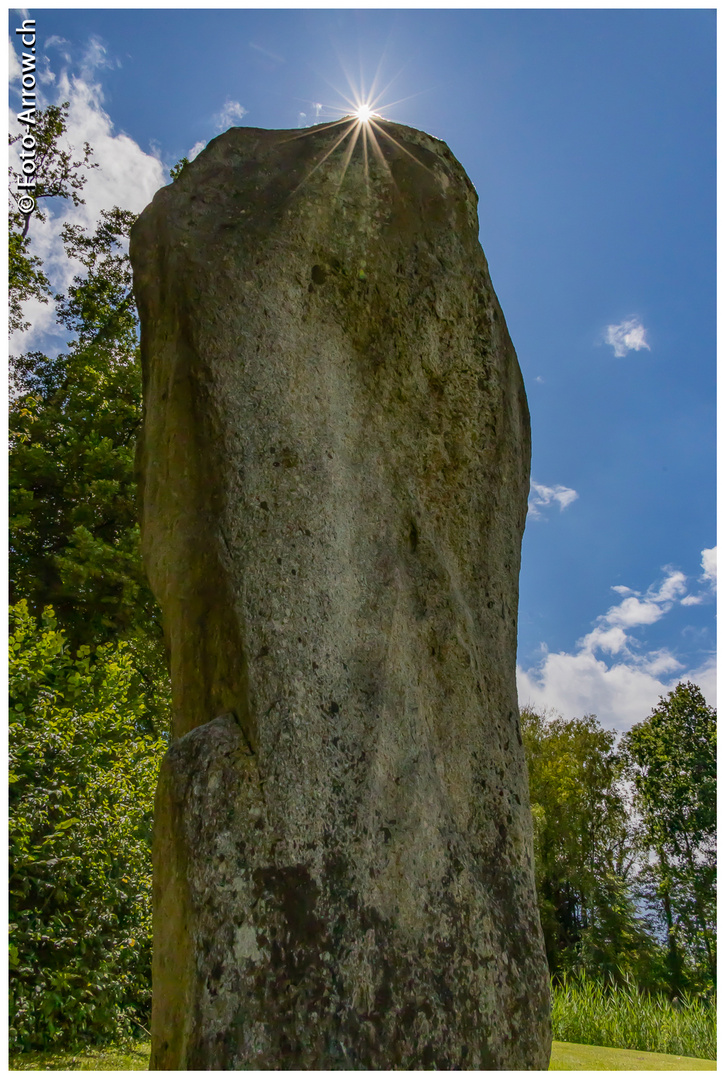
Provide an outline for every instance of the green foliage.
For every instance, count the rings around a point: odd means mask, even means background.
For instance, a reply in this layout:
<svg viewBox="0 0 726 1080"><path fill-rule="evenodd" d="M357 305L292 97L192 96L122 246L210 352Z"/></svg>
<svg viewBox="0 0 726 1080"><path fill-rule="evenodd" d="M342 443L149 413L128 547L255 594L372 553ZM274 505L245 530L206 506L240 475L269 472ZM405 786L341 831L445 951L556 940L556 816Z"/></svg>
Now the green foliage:
<svg viewBox="0 0 726 1080"><path fill-rule="evenodd" d="M53 358L36 351L13 359L13 392L10 405L10 517L11 639L10 786L11 1046L22 1049L96 1042L138 1034L137 1024L147 1025L150 999L151 815L156 775L165 744L157 735L167 724L169 685L157 608L140 564L134 471L134 444L142 410L136 320L126 246L133 215L116 208L103 212L93 231L67 225L62 233L67 254L83 266L64 295L55 297L57 316L71 336L67 353ZM77 158L60 144L66 129L67 105L39 113L37 218L44 219L43 198L66 198L78 205L91 152ZM13 210L10 219L11 295L16 327L22 327L22 301L49 296L49 285L40 262L30 251L29 218Z"/></svg>
<svg viewBox="0 0 726 1080"><path fill-rule="evenodd" d="M525 709L522 714L522 731L528 765L535 840L536 883L549 967L553 974L578 970L619 979L622 970L647 981L655 946L641 920L637 919L630 881L633 861L632 834L624 781L624 762L615 749L615 733L603 730L593 716L566 721L559 717L550 720Z"/></svg>
<svg viewBox="0 0 726 1080"><path fill-rule="evenodd" d="M116 360L135 353L137 320L132 291L132 273L125 246L136 215L115 207L109 211L101 211L101 219L91 236L79 225L66 224L61 232L68 257L79 261L86 267L86 274L76 276L66 295L57 297L59 320L76 335L76 346L85 347L92 345L111 349Z"/></svg>
<svg viewBox="0 0 726 1080"><path fill-rule="evenodd" d="M605 985L599 980L566 977L552 987L552 1012L553 1038L566 1042L637 1050L716 1060L716 1001L707 1001L688 995L679 1003L672 1003L663 994L649 994L628 983L619 986Z"/></svg>
<svg viewBox="0 0 726 1080"><path fill-rule="evenodd" d="M49 281L42 269L42 261L30 252L31 237L18 230L9 234L9 328L11 332L27 330L31 324L23 317L22 304L31 298L35 298L47 304L51 290Z"/></svg>
<svg viewBox="0 0 726 1080"><path fill-rule="evenodd" d="M47 217L42 200L50 198L68 199L76 206L84 202L80 194L86 181L85 170L98 166L91 162L92 151L88 143L84 144L82 155L76 156L72 148L61 144L66 134L69 102L56 106L52 105L36 112L36 123L32 131L35 139L36 185L33 192L37 208L29 215L21 212L16 205L17 182L22 175L9 168L10 180L9 292L10 314L9 322L11 331L27 329L30 325L23 316L22 304L33 296L46 304L50 295L50 284L42 269L41 259L31 254L30 222L33 216L42 221ZM9 135L9 141L12 146L22 135Z"/></svg>
<svg viewBox="0 0 726 1080"><path fill-rule="evenodd" d="M660 913L667 935L670 991L678 995L687 981L698 981L715 987L716 975L716 711L708 706L698 686L683 682L661 700L650 716L626 735L622 745L633 766L637 809L642 818L641 839L647 856L642 875L645 890Z"/></svg>
<svg viewBox="0 0 726 1080"><path fill-rule="evenodd" d="M104 213L94 234L88 236L76 225L65 229L66 250L85 264L86 274L77 276L65 297L59 297L59 316L76 337L69 353L51 359L36 351L15 360L16 393L10 405L10 572L12 601L27 598L35 614L51 604L74 645L102 643L112 636L143 637L148 644L150 675L161 679L164 664L158 613L140 562L134 470L134 446L141 415L141 379L128 260L122 247L134 217L117 209Z"/></svg>
<svg viewBox="0 0 726 1080"><path fill-rule="evenodd" d="M184 156L170 170L170 177L172 181L176 180L185 166L189 165L189 162L188 158Z"/></svg>
<svg viewBox="0 0 726 1080"><path fill-rule="evenodd" d="M88 1040L100 1041L132 1034L134 1019L148 1025L151 939L150 912L151 886L150 844L153 792L165 741L149 735L148 704L139 689L132 653L123 643L99 647L94 658L85 646L74 657L49 608L38 623L22 601L11 610L10 659L10 944L11 1045L23 1049Z"/></svg>

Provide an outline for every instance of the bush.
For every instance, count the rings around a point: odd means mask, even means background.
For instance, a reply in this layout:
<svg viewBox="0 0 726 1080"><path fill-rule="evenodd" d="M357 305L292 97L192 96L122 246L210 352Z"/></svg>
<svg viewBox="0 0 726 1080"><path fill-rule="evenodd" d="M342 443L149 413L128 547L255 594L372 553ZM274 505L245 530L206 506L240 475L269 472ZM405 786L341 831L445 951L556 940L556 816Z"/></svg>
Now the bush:
<svg viewBox="0 0 726 1080"><path fill-rule="evenodd" d="M714 1000L705 1000L689 995L677 1002L671 1002L665 995L645 993L629 982L618 987L605 985L590 979L563 977L560 983L552 986L552 1022L554 1039L571 1043L645 1051L716 1060L716 1005Z"/></svg>
<svg viewBox="0 0 726 1080"><path fill-rule="evenodd" d="M94 654L84 646L73 656L50 608L36 621L23 600L11 609L9 684L10 688L10 1044L16 1050L124 1038L134 1031L134 1021L147 1025L150 1006L151 900L150 844L154 788L165 742L154 735L130 646L119 643L99 647Z"/></svg>

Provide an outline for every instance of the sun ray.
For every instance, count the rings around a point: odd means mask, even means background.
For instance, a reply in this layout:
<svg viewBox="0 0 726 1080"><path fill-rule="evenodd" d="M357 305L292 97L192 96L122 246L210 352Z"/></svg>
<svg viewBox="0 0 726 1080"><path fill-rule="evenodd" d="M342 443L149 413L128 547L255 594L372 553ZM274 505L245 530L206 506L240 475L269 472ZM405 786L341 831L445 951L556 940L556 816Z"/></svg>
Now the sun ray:
<svg viewBox="0 0 726 1080"><path fill-rule="evenodd" d="M409 157L419 166L430 174L431 176L436 177L436 174L429 167L425 165L414 155L409 151L397 140L391 135L379 124L371 119L370 126L378 129L382 135L397 147L401 151Z"/></svg>
<svg viewBox="0 0 726 1080"><path fill-rule="evenodd" d="M374 103L376 110L387 110L393 108L398 105L411 100L426 93L430 93L433 88L427 88L427 89L415 92L411 94L395 100L386 102L385 104L379 104L377 98Z"/></svg>
<svg viewBox="0 0 726 1080"><path fill-rule="evenodd" d="M332 129L346 123L350 123L350 117L346 116L331 122L327 124L315 125L314 130L316 134L322 131ZM281 142L290 142L308 136L312 133L314 128L310 127L295 132Z"/></svg>
<svg viewBox="0 0 726 1080"><path fill-rule="evenodd" d="M342 185L359 136L361 131L362 125L358 124L354 128L350 142L343 159L340 178L336 188L336 195L338 194Z"/></svg>
<svg viewBox="0 0 726 1080"><path fill-rule="evenodd" d="M341 135L337 139L328 149L310 171L306 175L297 186L291 194L294 195L302 187L343 141L346 137L356 126L356 121L351 121Z"/></svg>
<svg viewBox="0 0 726 1080"><path fill-rule="evenodd" d="M366 91L361 54L359 58L359 80L353 78L336 48L341 69L350 89L350 95L336 86L321 72L316 73L347 105L351 111L342 117L297 131L287 137L288 140L300 139L311 133L330 132L334 136L331 143L291 194L295 194L331 156L335 151L341 148L340 171L335 191L337 197L341 189L361 135L362 156L367 198L370 198L373 162L377 163L384 171L390 183L398 190L391 167L383 148L382 139L386 139L400 153L406 154L413 162L433 176L437 175L404 146L387 128L388 124L381 112L419 95L411 94L384 105L379 104L399 77L400 71L379 92L384 56L380 57L372 83ZM341 106L323 105L316 102L314 106L317 119L322 111L339 111ZM350 139L347 145L342 147L349 135Z"/></svg>
<svg viewBox="0 0 726 1080"><path fill-rule="evenodd" d="M373 129L373 125L369 124L366 128L371 140L374 156L377 158L387 174L390 181L397 191L398 188L389 165L381 149Z"/></svg>
<svg viewBox="0 0 726 1080"><path fill-rule="evenodd" d="M370 200L370 182L369 173L368 150L368 125L362 125L363 141L363 151L364 175L366 190L366 196L367 200Z"/></svg>

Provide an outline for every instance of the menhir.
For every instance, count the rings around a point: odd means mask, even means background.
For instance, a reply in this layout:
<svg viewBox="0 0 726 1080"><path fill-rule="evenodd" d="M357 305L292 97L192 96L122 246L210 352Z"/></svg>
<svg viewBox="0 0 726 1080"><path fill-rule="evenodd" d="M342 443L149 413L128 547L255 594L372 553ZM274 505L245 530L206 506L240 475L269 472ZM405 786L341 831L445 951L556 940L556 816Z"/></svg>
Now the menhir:
<svg viewBox="0 0 726 1080"><path fill-rule="evenodd" d="M419 131L379 120L366 127L351 120L297 132L234 128L213 141L142 214L133 231L131 253L140 315L145 414L139 448L143 554L149 578L162 608L171 660L174 738L159 781L154 849L153 1069L547 1069L550 1049L548 980L534 889L531 821L515 684L518 579L529 475L529 418L521 375L478 239L476 191L445 144Z"/></svg>

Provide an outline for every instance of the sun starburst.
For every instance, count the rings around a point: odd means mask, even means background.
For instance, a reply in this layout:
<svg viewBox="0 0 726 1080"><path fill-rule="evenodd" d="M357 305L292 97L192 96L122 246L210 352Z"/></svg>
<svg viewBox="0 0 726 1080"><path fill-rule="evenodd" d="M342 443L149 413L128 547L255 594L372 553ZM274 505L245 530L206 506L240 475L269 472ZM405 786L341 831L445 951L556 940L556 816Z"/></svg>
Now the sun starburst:
<svg viewBox="0 0 726 1080"><path fill-rule="evenodd" d="M431 171L394 136L391 130L391 122L385 119L386 111L409 98L404 98L385 104L381 104L394 79L381 90L379 86L380 64L370 88L365 87L362 77L358 86L342 66L350 89L349 95L325 80L347 104L349 111L341 117L339 106L327 105L318 102L313 103L316 119L323 119L324 115L338 112L338 118L328 120L311 128L304 129L290 138L303 138L314 132L318 134L327 129L331 135L331 141L295 190L303 186L339 148L342 152L337 190L341 188L356 147L361 147L366 188L370 187L371 166L374 160L387 176L390 183L395 184L389 163L382 147L386 142L410 158L425 170Z"/></svg>
<svg viewBox="0 0 726 1080"><path fill-rule="evenodd" d="M355 110L354 115L360 124L368 123L375 118L381 119L380 114L374 111L372 106L367 102L361 102Z"/></svg>

